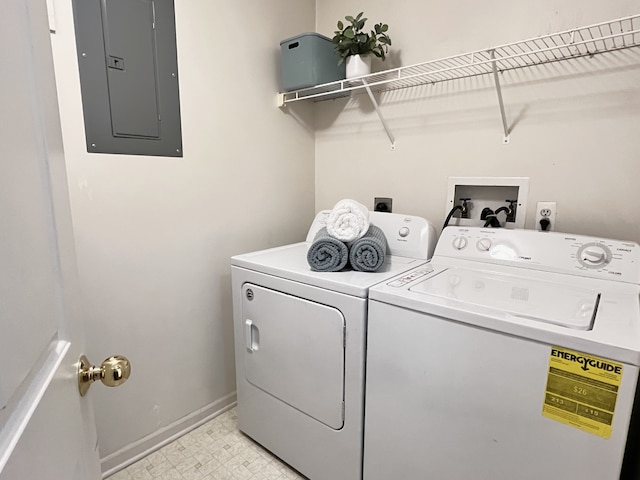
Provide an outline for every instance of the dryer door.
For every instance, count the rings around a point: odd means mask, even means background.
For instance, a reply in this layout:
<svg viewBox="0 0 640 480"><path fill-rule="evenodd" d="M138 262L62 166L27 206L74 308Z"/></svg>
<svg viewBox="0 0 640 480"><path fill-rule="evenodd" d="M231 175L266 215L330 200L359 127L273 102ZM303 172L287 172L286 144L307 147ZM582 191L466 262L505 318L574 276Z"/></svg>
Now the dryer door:
<svg viewBox="0 0 640 480"><path fill-rule="evenodd" d="M249 283L245 283L242 292L242 319L244 326L244 345L245 375L248 382L289 405L334 429L341 429L344 423L343 405L344 395L344 339L345 319L338 309Z"/></svg>

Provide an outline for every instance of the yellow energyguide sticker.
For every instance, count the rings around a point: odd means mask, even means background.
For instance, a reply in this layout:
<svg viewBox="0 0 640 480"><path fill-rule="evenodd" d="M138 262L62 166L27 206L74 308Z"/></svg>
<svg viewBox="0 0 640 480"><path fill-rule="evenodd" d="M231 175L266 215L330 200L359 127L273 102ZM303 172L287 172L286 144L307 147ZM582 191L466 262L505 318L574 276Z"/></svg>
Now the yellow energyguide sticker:
<svg viewBox="0 0 640 480"><path fill-rule="evenodd" d="M547 383L542 414L546 417L608 439L611 434L616 402L623 372L623 365L610 360L555 346L551 350Z"/></svg>

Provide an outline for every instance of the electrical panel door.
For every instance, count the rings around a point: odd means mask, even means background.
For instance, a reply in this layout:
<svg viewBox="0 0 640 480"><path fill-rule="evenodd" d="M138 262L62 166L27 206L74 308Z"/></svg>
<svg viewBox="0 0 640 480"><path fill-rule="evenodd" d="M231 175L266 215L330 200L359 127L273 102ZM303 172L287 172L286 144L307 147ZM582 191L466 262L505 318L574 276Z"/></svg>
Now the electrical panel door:
<svg viewBox="0 0 640 480"><path fill-rule="evenodd" d="M87 145L87 152L168 156L182 156L174 9L173 0L74 0L74 15Z"/></svg>
<svg viewBox="0 0 640 480"><path fill-rule="evenodd" d="M103 3L103 28L107 65L107 79L113 136L160 138L160 124L156 70L155 66L157 62L154 22L154 2L135 0L110 0ZM131 98L135 93L135 99Z"/></svg>

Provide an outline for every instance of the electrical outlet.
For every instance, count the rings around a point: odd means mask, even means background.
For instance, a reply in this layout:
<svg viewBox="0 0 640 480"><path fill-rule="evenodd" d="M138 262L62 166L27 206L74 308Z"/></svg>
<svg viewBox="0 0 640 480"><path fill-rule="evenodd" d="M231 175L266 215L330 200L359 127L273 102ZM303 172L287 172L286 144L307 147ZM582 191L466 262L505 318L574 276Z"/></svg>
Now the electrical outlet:
<svg viewBox="0 0 640 480"><path fill-rule="evenodd" d="M556 230L556 226L557 206L556 202L537 202L536 213L536 221L535 226L538 231L549 231Z"/></svg>
<svg viewBox="0 0 640 480"><path fill-rule="evenodd" d="M376 197L374 199L374 211L381 212L392 213L392 198Z"/></svg>

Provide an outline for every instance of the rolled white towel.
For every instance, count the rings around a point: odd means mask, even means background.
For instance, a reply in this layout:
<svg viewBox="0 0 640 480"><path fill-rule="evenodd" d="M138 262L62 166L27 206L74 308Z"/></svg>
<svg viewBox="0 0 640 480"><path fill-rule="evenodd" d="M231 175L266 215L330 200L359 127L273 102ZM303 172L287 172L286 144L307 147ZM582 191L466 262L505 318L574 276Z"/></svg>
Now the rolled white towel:
<svg viewBox="0 0 640 480"><path fill-rule="evenodd" d="M357 239L363 236L369 230L369 211L365 206L354 200L348 199L343 199L336 204L330 213L327 219L327 232L333 237L345 242L349 242Z"/></svg>

